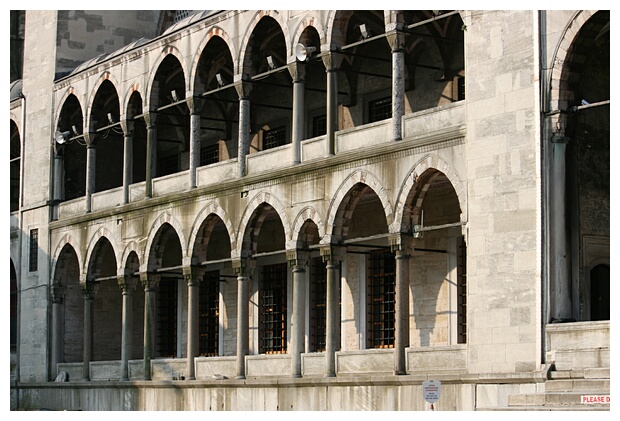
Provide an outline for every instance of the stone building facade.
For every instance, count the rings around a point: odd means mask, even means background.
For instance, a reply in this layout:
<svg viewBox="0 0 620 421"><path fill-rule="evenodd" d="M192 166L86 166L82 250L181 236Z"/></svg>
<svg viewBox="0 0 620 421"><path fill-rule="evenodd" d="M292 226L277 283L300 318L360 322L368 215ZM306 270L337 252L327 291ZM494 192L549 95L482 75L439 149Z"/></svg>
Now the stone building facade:
<svg viewBox="0 0 620 421"><path fill-rule="evenodd" d="M441 410L574 408L583 394L609 395L610 261L609 11L234 11L28 11L21 14L23 74L11 83L11 403L13 409L148 410L428 410L422 395L423 380L441 380L443 393L435 408Z"/></svg>

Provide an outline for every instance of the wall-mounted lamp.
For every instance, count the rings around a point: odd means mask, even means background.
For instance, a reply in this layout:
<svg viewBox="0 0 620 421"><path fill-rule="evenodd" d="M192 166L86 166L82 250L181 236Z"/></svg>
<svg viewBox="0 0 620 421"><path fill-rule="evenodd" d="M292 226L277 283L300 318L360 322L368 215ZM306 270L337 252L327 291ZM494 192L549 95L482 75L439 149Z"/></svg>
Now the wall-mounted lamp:
<svg viewBox="0 0 620 421"><path fill-rule="evenodd" d="M71 125L73 126L71 127L74 134L75 135L79 135L80 133L79 134L75 125Z"/></svg>
<svg viewBox="0 0 620 421"><path fill-rule="evenodd" d="M224 82L220 73L217 73L215 76L218 84L220 87L224 85Z"/></svg>
<svg viewBox="0 0 620 421"><path fill-rule="evenodd" d="M274 61L272 56L267 56L266 58L269 68L272 70L276 68Z"/></svg>
<svg viewBox="0 0 620 421"><path fill-rule="evenodd" d="M296 59L301 62L307 61L316 50L316 47L310 46L306 46L299 42L296 46L295 51Z"/></svg>
<svg viewBox="0 0 620 421"><path fill-rule="evenodd" d="M177 102L178 100L178 98L176 90L172 90L171 92L171 96L172 96L174 102Z"/></svg>
<svg viewBox="0 0 620 421"><path fill-rule="evenodd" d="M71 133L69 131L61 132L57 130L54 135L54 139L56 143L60 144L64 144L69 138Z"/></svg>
<svg viewBox="0 0 620 421"><path fill-rule="evenodd" d="M370 37L370 34L366 27L366 24L360 24L359 27L363 39L366 39Z"/></svg>
<svg viewBox="0 0 620 421"><path fill-rule="evenodd" d="M114 123L114 121L113 117L111 113L108 113L107 116L109 123L112 124Z"/></svg>

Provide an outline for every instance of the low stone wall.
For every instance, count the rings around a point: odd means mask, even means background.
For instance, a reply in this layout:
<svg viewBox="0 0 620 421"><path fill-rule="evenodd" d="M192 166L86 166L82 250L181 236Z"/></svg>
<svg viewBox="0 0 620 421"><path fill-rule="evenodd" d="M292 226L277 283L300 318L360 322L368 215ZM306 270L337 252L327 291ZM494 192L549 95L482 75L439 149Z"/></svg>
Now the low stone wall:
<svg viewBox="0 0 620 421"><path fill-rule="evenodd" d="M610 368L610 321L593 321L591 322L582 322L550 324L546 326L547 341L546 346L547 350L546 357L548 363L555 363L555 370L569 370L591 368Z"/></svg>

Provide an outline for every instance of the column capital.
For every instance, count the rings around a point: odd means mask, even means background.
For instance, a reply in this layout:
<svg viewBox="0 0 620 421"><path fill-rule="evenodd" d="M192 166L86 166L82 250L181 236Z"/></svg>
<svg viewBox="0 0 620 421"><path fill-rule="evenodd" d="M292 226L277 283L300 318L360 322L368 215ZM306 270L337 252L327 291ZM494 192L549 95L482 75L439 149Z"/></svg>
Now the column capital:
<svg viewBox="0 0 620 421"><path fill-rule="evenodd" d="M152 273L146 272L142 272L138 275L140 276L140 281L144 288L146 292L151 292L156 290L160 280L160 275Z"/></svg>
<svg viewBox="0 0 620 421"><path fill-rule="evenodd" d="M571 142L572 139L564 135L565 134L560 132L556 132L551 136L550 141L552 144L561 143L567 144Z"/></svg>
<svg viewBox="0 0 620 421"><path fill-rule="evenodd" d="M250 257L236 259L232 261L232 266L234 271L237 276L250 277L252 274L256 266L256 260Z"/></svg>
<svg viewBox="0 0 620 421"><path fill-rule="evenodd" d="M206 271L206 267L194 266L185 266L182 268L183 272L183 276L188 286L199 285Z"/></svg>
<svg viewBox="0 0 620 421"><path fill-rule="evenodd" d="M137 276L133 275L122 275L117 277L117 282L120 290L124 292L129 291L135 289L139 279Z"/></svg>
<svg viewBox="0 0 620 421"><path fill-rule="evenodd" d="M50 288L50 294L51 302L54 304L62 304L64 300L64 294L66 289L67 288L58 283L53 283Z"/></svg>
<svg viewBox="0 0 620 421"><path fill-rule="evenodd" d="M413 245L413 238L409 235L402 233L394 233L389 236L388 239L391 251L394 253L398 253L402 255L408 255L411 253Z"/></svg>
<svg viewBox="0 0 620 421"><path fill-rule="evenodd" d="M335 71L339 69L343 61L344 57L342 53L337 52L333 51L329 51L321 55L324 64L327 71Z"/></svg>
<svg viewBox="0 0 620 421"><path fill-rule="evenodd" d="M158 116L157 112L153 111L148 111L144 113L144 119L147 129L151 129L156 127L157 118Z"/></svg>
<svg viewBox="0 0 620 421"><path fill-rule="evenodd" d="M305 63L295 61L295 62L288 64L288 70L292 78L294 83L303 82L305 81L306 71L307 67Z"/></svg>
<svg viewBox="0 0 620 421"><path fill-rule="evenodd" d="M91 148L95 146L98 137L96 133L92 132L87 132L83 134L83 137L86 143L87 148Z"/></svg>
<svg viewBox="0 0 620 421"><path fill-rule="evenodd" d="M129 136L133 135L134 129L135 124L133 120L130 120L126 118L122 118L120 122L121 128L122 129L125 136Z"/></svg>
<svg viewBox="0 0 620 421"><path fill-rule="evenodd" d="M392 52L403 51L405 44L405 33L403 32L404 26L404 22L393 22L385 25L386 38L391 48Z"/></svg>
<svg viewBox="0 0 620 421"><path fill-rule="evenodd" d="M97 281L91 280L87 280L84 282L80 282L81 291L84 299L87 300L93 300L95 297L98 290L99 282Z"/></svg>
<svg viewBox="0 0 620 421"><path fill-rule="evenodd" d="M303 268L307 265L308 259L308 253L309 252L297 249L287 250L286 255L287 260L290 266L294 268Z"/></svg>
<svg viewBox="0 0 620 421"><path fill-rule="evenodd" d="M320 254L322 258L323 262L336 261L340 261L345 252L344 247L338 245L331 244L325 245L320 247Z"/></svg>
<svg viewBox="0 0 620 421"><path fill-rule="evenodd" d="M190 114L200 114L205 101L204 99L196 96L192 96L186 99L186 103L190 112Z"/></svg>
<svg viewBox="0 0 620 421"><path fill-rule="evenodd" d="M253 85L246 80L250 77L244 74L239 77L239 80L235 80L234 86L240 99L248 99L252 91ZM234 78L237 79L237 77Z"/></svg>

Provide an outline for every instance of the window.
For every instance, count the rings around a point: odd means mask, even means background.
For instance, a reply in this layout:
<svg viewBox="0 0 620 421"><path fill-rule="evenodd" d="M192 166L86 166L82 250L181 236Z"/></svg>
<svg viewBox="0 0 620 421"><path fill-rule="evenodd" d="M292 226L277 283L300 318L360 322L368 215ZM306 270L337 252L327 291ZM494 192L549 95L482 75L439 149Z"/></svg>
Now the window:
<svg viewBox="0 0 620 421"><path fill-rule="evenodd" d="M463 76L458 76L457 79L457 100L464 100L465 98L465 77Z"/></svg>
<svg viewBox="0 0 620 421"><path fill-rule="evenodd" d="M467 294L466 281L467 277L466 270L466 245L463 237L459 238L457 248L457 307L458 305L457 314L458 336L457 343L466 343L466 328Z"/></svg>
<svg viewBox="0 0 620 421"><path fill-rule="evenodd" d="M17 304L18 300L17 293L17 279L15 269L12 261L11 260L10 275L10 345L12 346L16 345L17 339Z"/></svg>
<svg viewBox="0 0 620 421"><path fill-rule="evenodd" d="M200 157L200 164L201 166L215 163L219 162L219 144L215 143L217 144L201 148Z"/></svg>
<svg viewBox="0 0 620 421"><path fill-rule="evenodd" d="M386 252L382 250L378 250L370 253L368 261L369 265L367 291L368 297L367 301L368 321L368 339L367 337L368 348L391 348L394 346L395 324L395 261L394 254Z"/></svg>
<svg viewBox="0 0 620 421"><path fill-rule="evenodd" d="M199 287L199 355L204 356L219 356L219 299L219 270L206 272Z"/></svg>
<svg viewBox="0 0 620 421"><path fill-rule="evenodd" d="M167 175L172 174L178 171L178 160L176 155L171 155L173 156L164 157L159 160L157 172L158 172L158 176L163 176Z"/></svg>
<svg viewBox="0 0 620 421"><path fill-rule="evenodd" d="M10 213L19 210L20 186L20 148L21 150L19 133L14 122L11 120L10 156Z"/></svg>
<svg viewBox="0 0 620 421"><path fill-rule="evenodd" d="M313 117L312 122L312 137L315 137L325 135L327 131L326 130L327 117L324 113L323 115Z"/></svg>
<svg viewBox="0 0 620 421"><path fill-rule="evenodd" d="M175 357L177 326L177 278L166 278L162 277L158 287L157 296L157 314L158 318L157 333L157 340L158 352L160 357Z"/></svg>
<svg viewBox="0 0 620 421"><path fill-rule="evenodd" d="M263 150L267 150L273 148L284 145L286 141L286 128L283 126L269 130L265 130L263 134Z"/></svg>
<svg viewBox="0 0 620 421"><path fill-rule="evenodd" d="M259 345L260 353L265 354L273 354L286 353L287 325L287 308L286 304L287 294L287 263L277 264L263 266L262 276L259 294L260 309L259 320L260 326Z"/></svg>
<svg viewBox="0 0 620 421"><path fill-rule="evenodd" d="M38 229L30 229L29 260L29 271L34 272L38 270Z"/></svg>
<svg viewBox="0 0 620 421"><path fill-rule="evenodd" d="M369 101L368 105L368 109L369 123L384 120L392 117L392 97L385 97L375 100Z"/></svg>
<svg viewBox="0 0 620 421"><path fill-rule="evenodd" d="M325 264L321 257L316 257L311 260L310 304L310 348L312 351L319 352L325 351L326 325L326 271Z"/></svg>

